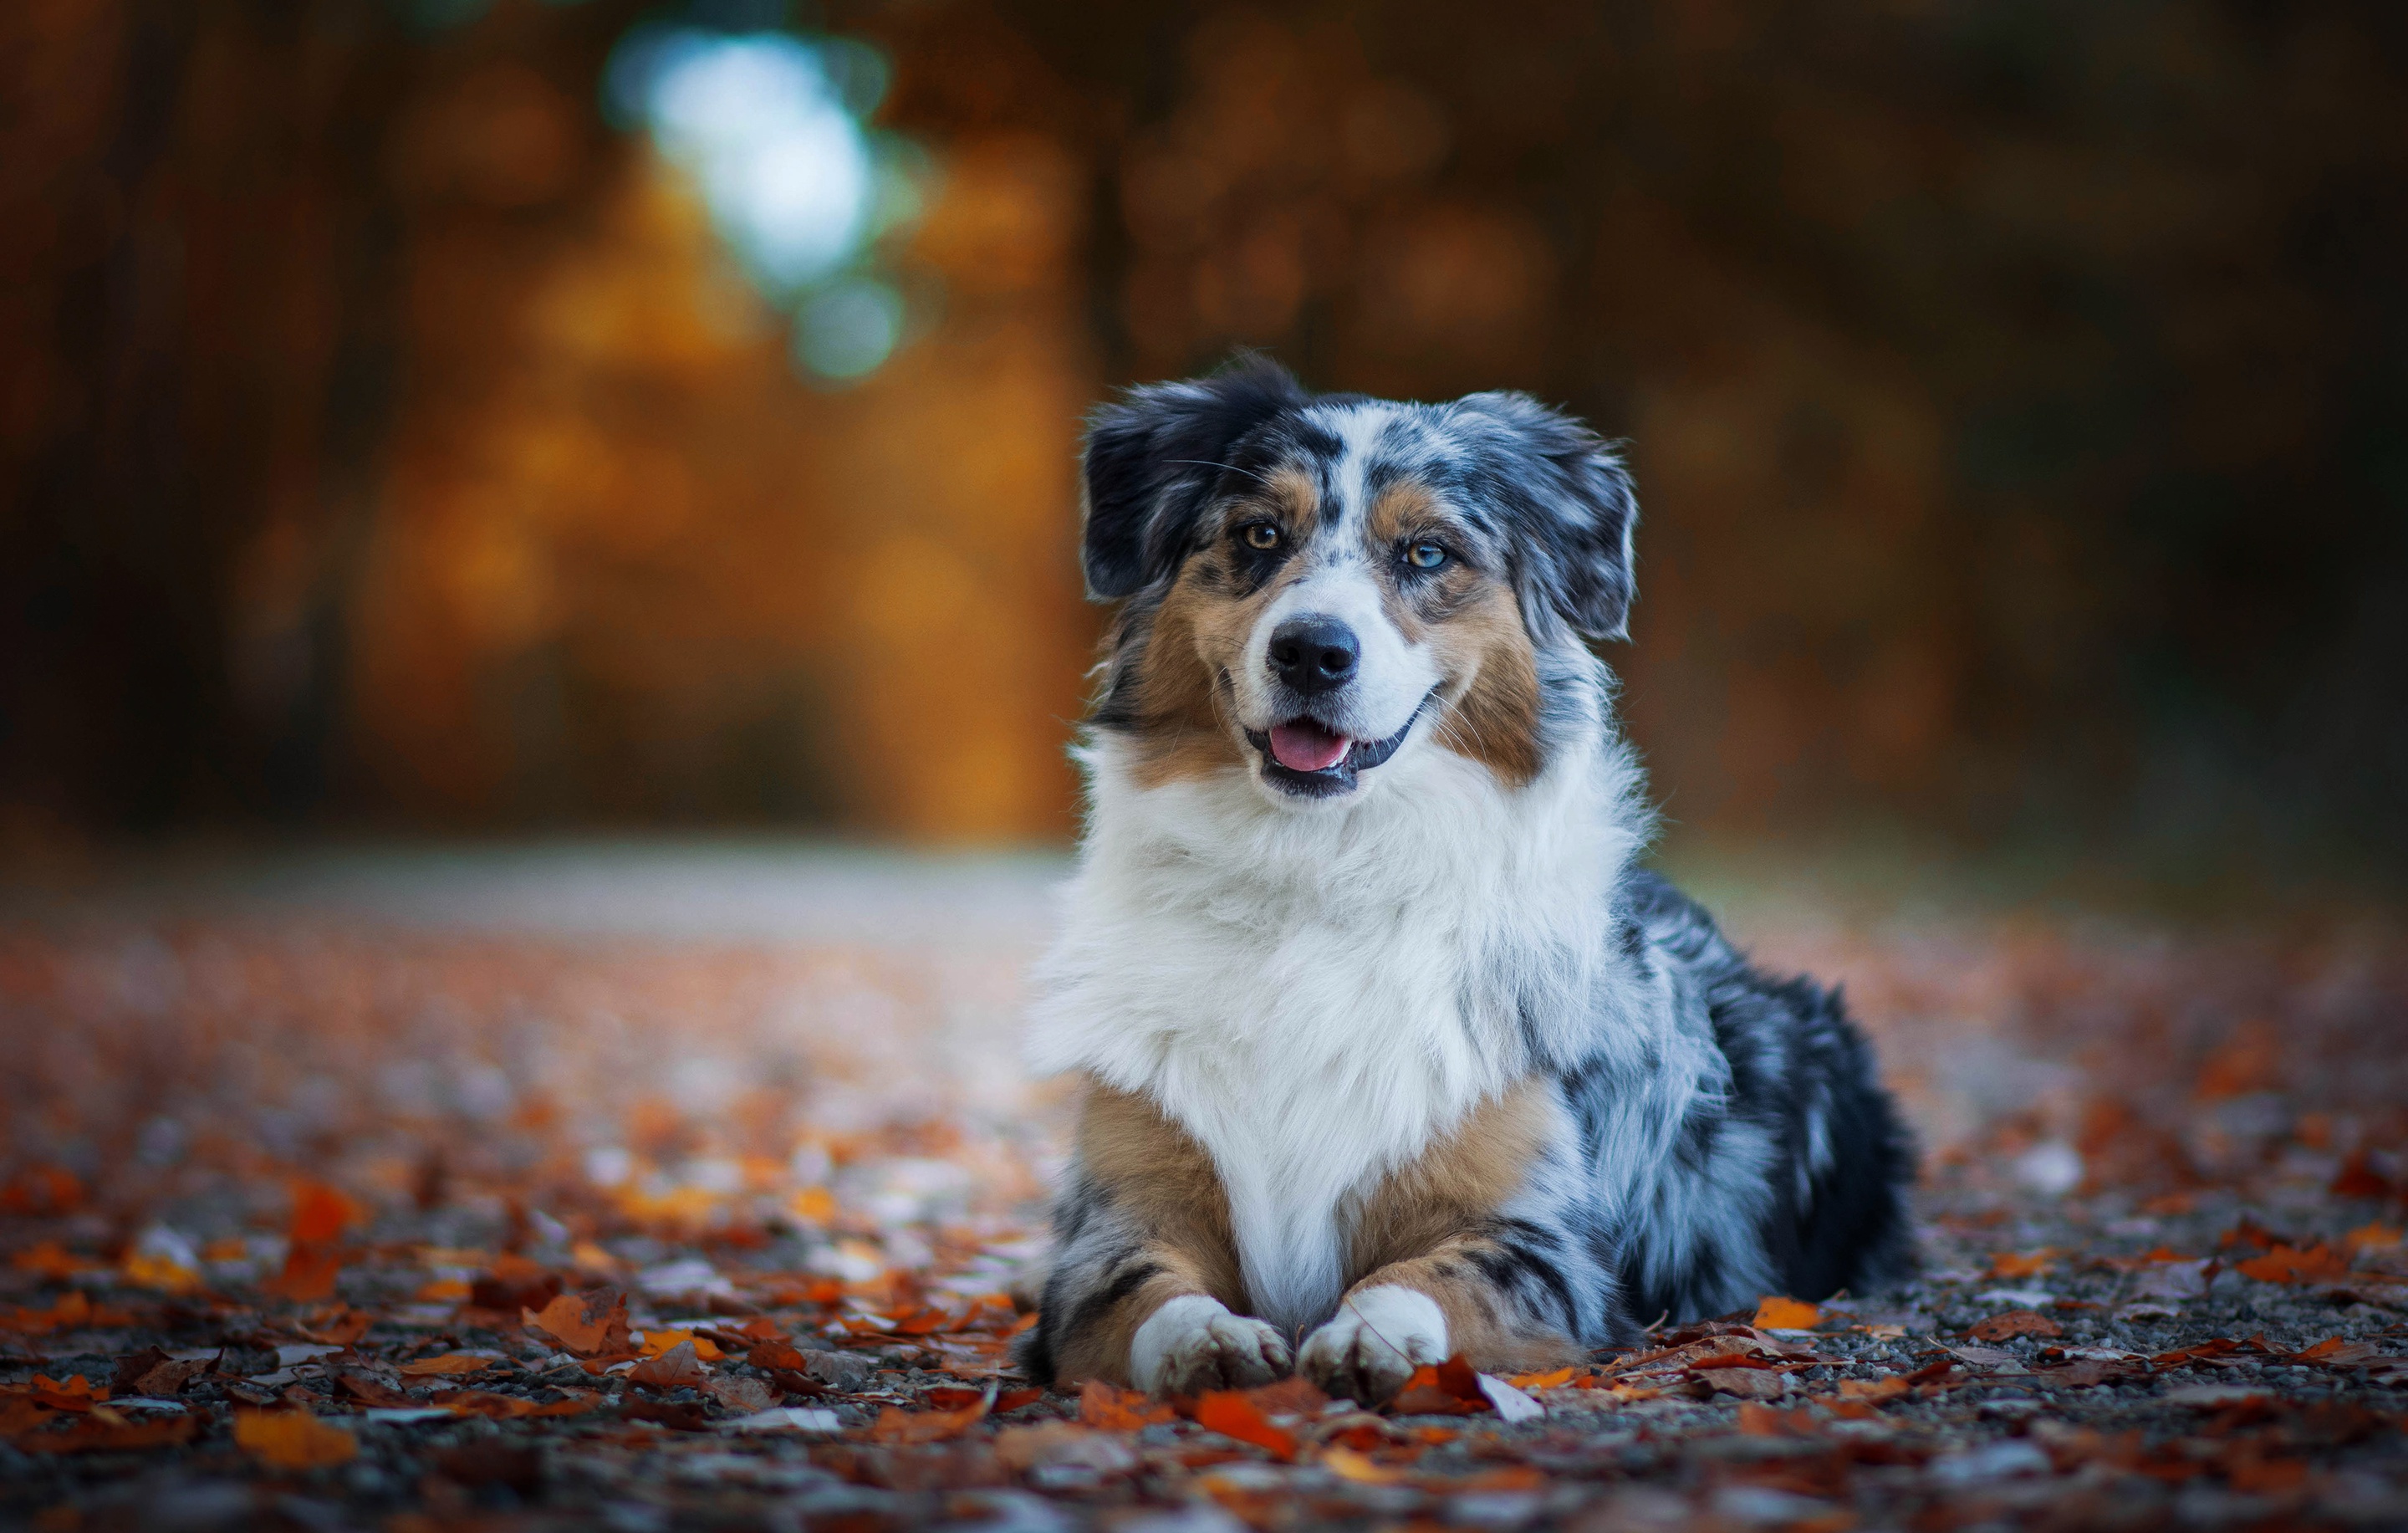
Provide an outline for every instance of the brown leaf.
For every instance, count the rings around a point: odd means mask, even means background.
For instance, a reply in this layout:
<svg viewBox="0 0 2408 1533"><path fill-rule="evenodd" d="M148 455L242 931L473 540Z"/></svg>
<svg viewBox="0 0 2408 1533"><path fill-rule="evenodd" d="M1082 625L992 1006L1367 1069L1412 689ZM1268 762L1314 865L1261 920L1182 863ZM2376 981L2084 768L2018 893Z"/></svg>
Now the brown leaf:
<svg viewBox="0 0 2408 1533"><path fill-rule="evenodd" d="M495 1367L497 1359L463 1353L453 1353L405 1362L395 1370L404 1377L457 1377L480 1373Z"/></svg>
<svg viewBox="0 0 2408 1533"><path fill-rule="evenodd" d="M64 1431L43 1432L13 1439L16 1446L24 1452L50 1454L69 1454L89 1452L136 1451L184 1444L197 1435L199 1419L188 1413L150 1421L82 1419Z"/></svg>
<svg viewBox="0 0 2408 1533"><path fill-rule="evenodd" d="M1081 1386L1080 1421L1085 1426L1101 1430L1134 1431L1150 1425L1176 1420L1176 1412L1168 1406L1140 1392L1120 1388L1103 1381L1089 1380Z"/></svg>
<svg viewBox="0 0 2408 1533"><path fill-rule="evenodd" d="M768 1409L776 1402L769 1385L757 1379L738 1377L707 1379L699 1385L702 1390L728 1410L747 1414Z"/></svg>
<svg viewBox="0 0 2408 1533"><path fill-rule="evenodd" d="M965 1410L911 1411L891 1407L884 1409L868 1433L873 1440L893 1443L924 1443L942 1440L960 1435L986 1415L989 1404L983 1397L978 1404Z"/></svg>
<svg viewBox="0 0 2408 1533"><path fill-rule="evenodd" d="M2346 1251L2323 1243L2302 1250L2278 1242L2258 1256L2236 1264L2233 1269L2258 1281L2284 1284L2338 1281L2348 1276L2351 1258Z"/></svg>
<svg viewBox="0 0 2408 1533"><path fill-rule="evenodd" d="M1786 1374L1756 1368L1717 1368L1695 1370L1694 1377L1711 1393L1729 1394L1744 1399L1768 1400L1781 1397L1789 1392L1791 1385Z"/></svg>
<svg viewBox="0 0 2408 1533"><path fill-rule="evenodd" d="M334 1297L337 1280L344 1265L344 1253L338 1244L332 1242L308 1242L296 1240L291 1245L284 1266L277 1277L262 1284L262 1292L298 1302L322 1302Z"/></svg>
<svg viewBox="0 0 2408 1533"><path fill-rule="evenodd" d="M2057 1322L2032 1310L2019 1309L1990 1316L1970 1326L1966 1334L1975 1340L1986 1342L1996 1342L2020 1336L2036 1336L2054 1339L2063 1336L2063 1329Z"/></svg>
<svg viewBox="0 0 2408 1533"><path fill-rule="evenodd" d="M691 1339L681 1341L666 1351L639 1362L626 1376L632 1383L662 1390L701 1385L710 1376Z"/></svg>
<svg viewBox="0 0 2408 1533"><path fill-rule="evenodd" d="M1438 1365L1426 1365L1415 1370L1387 1408L1399 1415L1478 1413L1491 1409L1485 1396L1479 1388L1476 1371L1460 1354Z"/></svg>
<svg viewBox="0 0 2408 1533"><path fill-rule="evenodd" d="M616 1287L601 1286L575 1296L563 1295L552 1300L540 1312L522 1311L523 1325L551 1338L568 1353L586 1357L632 1350L624 1296Z"/></svg>
<svg viewBox="0 0 2408 1533"><path fill-rule="evenodd" d="M357 1455L357 1441L350 1432L325 1425L304 1411L238 1411L235 1413L234 1435L237 1447L272 1468L294 1469L312 1469L348 1462Z"/></svg>
<svg viewBox="0 0 2408 1533"><path fill-rule="evenodd" d="M370 1408L390 1409L408 1408L418 1405L419 1401L387 1385L371 1375L356 1371L347 1371L337 1375L336 1382L338 1392Z"/></svg>
<svg viewBox="0 0 2408 1533"><path fill-rule="evenodd" d="M474 1281L469 1297L471 1305L509 1314L527 1310L542 1310L562 1294L565 1285L560 1276L538 1263L507 1253L497 1258L492 1270Z"/></svg>

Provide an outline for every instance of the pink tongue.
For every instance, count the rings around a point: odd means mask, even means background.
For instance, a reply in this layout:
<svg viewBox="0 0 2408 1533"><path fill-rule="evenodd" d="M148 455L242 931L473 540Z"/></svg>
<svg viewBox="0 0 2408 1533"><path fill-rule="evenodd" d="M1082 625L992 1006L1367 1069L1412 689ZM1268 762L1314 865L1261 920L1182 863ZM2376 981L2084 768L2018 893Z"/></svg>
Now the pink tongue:
<svg viewBox="0 0 2408 1533"><path fill-rule="evenodd" d="M1334 766L1345 754L1351 743L1347 737L1332 734L1311 721L1301 720L1289 724L1274 725L1269 732L1272 755L1283 766L1297 771L1320 771Z"/></svg>

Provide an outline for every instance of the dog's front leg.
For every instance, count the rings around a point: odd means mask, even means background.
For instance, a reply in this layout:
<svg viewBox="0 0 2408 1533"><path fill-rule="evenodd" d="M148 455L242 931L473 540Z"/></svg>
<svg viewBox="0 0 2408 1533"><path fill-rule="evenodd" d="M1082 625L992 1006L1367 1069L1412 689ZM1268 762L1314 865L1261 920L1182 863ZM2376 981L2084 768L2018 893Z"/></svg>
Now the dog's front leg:
<svg viewBox="0 0 2408 1533"><path fill-rule="evenodd" d="M1247 1387L1270 1382L1290 1370L1287 1340L1273 1326L1236 1312L1245 1297L1224 1193L1208 1155L1144 1097L1095 1085L1082 1107L1075 1165L1055 1213L1057 1253L1035 1326L1020 1356L1034 1375L1063 1385L1093 1378L1164 1395L1191 1396L1208 1389Z"/></svg>
<svg viewBox="0 0 2408 1533"><path fill-rule="evenodd" d="M1424 1255L1382 1267L1349 1290L1337 1315L1305 1339L1297 1368L1328 1395L1369 1405L1383 1404L1400 1389L1416 1368L1462 1353L1482 1372L1512 1373L1558 1365L1581 1356L1582 1349L1566 1329L1572 1316L1556 1294L1549 1268L1555 1254L1508 1233L1475 1231L1453 1236Z"/></svg>

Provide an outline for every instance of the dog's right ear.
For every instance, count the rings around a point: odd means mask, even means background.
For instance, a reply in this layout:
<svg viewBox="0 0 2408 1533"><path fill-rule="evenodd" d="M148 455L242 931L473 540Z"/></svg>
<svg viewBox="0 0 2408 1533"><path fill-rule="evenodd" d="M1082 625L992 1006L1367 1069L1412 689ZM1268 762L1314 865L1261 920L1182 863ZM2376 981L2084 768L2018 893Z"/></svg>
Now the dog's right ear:
<svg viewBox="0 0 2408 1533"><path fill-rule="evenodd" d="M1083 455L1083 566L1088 595L1098 601L1125 597L1175 567L1186 551L1191 531L1223 475L1228 451L1269 418L1309 402L1311 396L1286 370L1259 355L1246 355L1217 374L1192 380L1135 387L1090 416Z"/></svg>

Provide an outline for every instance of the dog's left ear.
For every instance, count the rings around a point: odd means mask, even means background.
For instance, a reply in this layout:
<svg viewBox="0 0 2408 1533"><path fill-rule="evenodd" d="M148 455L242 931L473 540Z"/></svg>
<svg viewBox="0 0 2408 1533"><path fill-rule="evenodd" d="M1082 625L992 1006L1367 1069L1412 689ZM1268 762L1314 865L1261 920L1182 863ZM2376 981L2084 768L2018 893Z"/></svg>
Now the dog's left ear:
<svg viewBox="0 0 2408 1533"><path fill-rule="evenodd" d="M1136 387L1090 416L1083 457L1083 566L1090 597L1103 601L1127 596L1176 567L1187 550L1194 525L1224 476L1227 453L1242 437L1279 413L1307 404L1311 397L1291 374L1264 357L1242 353L1227 368L1201 379Z"/></svg>
<svg viewBox="0 0 2408 1533"><path fill-rule="evenodd" d="M1627 639L1629 609L1635 598L1635 531L1638 516L1633 484L1614 448L1582 423L1519 393L1495 392L1466 396L1457 406L1479 419L1496 485L1520 533L1520 583L1526 621L1537 628L1555 619L1590 639Z"/></svg>

